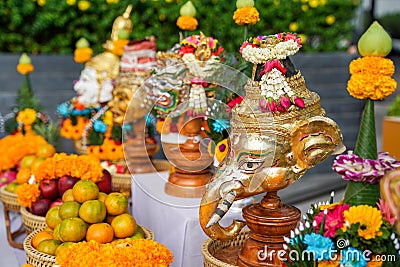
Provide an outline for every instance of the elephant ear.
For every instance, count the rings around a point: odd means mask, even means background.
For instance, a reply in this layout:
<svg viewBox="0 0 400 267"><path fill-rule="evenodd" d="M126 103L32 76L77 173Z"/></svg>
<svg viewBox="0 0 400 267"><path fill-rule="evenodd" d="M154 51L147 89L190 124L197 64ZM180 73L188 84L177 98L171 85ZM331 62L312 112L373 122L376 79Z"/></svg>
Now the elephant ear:
<svg viewBox="0 0 400 267"><path fill-rule="evenodd" d="M312 168L332 154L338 154L344 152L345 148L342 143L343 137L340 129L336 122L326 117L320 116L315 116L299 122L293 129L291 133L291 144L293 156L296 161L296 165L293 167L295 172L300 172Z"/></svg>

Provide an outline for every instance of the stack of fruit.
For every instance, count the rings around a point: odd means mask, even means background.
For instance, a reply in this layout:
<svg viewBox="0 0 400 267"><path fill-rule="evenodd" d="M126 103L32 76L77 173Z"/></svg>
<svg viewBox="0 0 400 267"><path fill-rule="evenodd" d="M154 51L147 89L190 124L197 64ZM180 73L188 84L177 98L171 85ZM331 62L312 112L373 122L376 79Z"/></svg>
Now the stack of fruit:
<svg viewBox="0 0 400 267"><path fill-rule="evenodd" d="M116 239L123 239L127 238L136 239L140 239L144 238L144 233L140 226L137 225L133 216L129 214L128 209L129 205L128 200L125 196L117 192L112 192L108 194L101 192L98 187L93 181L87 180L80 180L72 188L64 192L61 205L50 208L46 215L46 220L47 228L35 234L31 241L32 247L41 252L50 255L56 256L66 248L77 242L93 240L102 244L111 242Z"/></svg>

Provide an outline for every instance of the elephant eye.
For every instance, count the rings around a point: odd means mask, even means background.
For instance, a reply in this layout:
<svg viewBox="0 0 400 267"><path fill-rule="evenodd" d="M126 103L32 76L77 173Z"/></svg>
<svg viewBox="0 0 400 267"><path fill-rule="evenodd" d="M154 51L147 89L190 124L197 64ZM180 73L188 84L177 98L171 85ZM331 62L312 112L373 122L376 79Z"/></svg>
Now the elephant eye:
<svg viewBox="0 0 400 267"><path fill-rule="evenodd" d="M262 166L263 162L261 161L257 161L245 160L239 163L239 170L241 170L247 173L254 173L258 168Z"/></svg>

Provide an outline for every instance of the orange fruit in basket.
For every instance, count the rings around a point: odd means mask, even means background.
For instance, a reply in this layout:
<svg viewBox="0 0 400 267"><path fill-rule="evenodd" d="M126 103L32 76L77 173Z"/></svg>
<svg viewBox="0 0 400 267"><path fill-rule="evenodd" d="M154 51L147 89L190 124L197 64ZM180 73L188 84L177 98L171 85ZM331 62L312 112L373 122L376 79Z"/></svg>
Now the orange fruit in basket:
<svg viewBox="0 0 400 267"><path fill-rule="evenodd" d="M56 258L59 254L62 254L65 249L72 246L72 245L76 243L73 242L63 242L62 244L58 246L55 252L55 254Z"/></svg>
<svg viewBox="0 0 400 267"><path fill-rule="evenodd" d="M65 202L60 206L59 211L59 216L62 220L65 219L79 216L79 210L81 205L79 202L73 201L67 201L69 202Z"/></svg>
<svg viewBox="0 0 400 267"><path fill-rule="evenodd" d="M53 231L53 239L57 240L61 240L60 233L59 231L61 223L59 224L57 224Z"/></svg>
<svg viewBox="0 0 400 267"><path fill-rule="evenodd" d="M107 223L97 223L89 226L89 227L86 234L86 240L88 241L93 240L97 242L102 244L111 242L113 240L114 236L114 231L111 225Z"/></svg>
<svg viewBox="0 0 400 267"><path fill-rule="evenodd" d="M59 240L49 239L48 239L41 241L38 245L37 250L43 253L54 256L57 248L62 242Z"/></svg>
<svg viewBox="0 0 400 267"><path fill-rule="evenodd" d="M112 220L118 215L111 215L107 214L105 221L110 224L111 224Z"/></svg>
<svg viewBox="0 0 400 267"><path fill-rule="evenodd" d="M82 203L89 200L93 200L97 199L99 193L99 189L95 183L93 181L89 180L80 180L74 185L72 189L73 190L72 192L74 199L80 203Z"/></svg>
<svg viewBox="0 0 400 267"><path fill-rule="evenodd" d="M79 217L88 223L99 223L103 221L106 217L107 213L105 205L101 201L97 200L88 200L83 203L79 209Z"/></svg>
<svg viewBox="0 0 400 267"><path fill-rule="evenodd" d="M62 201L65 202L71 201L75 201L75 200L73 196L73 190L71 189L67 189L69 190L66 190L62 196Z"/></svg>
<svg viewBox="0 0 400 267"><path fill-rule="evenodd" d="M39 243L44 240L49 239L53 239L53 235L52 235L51 231L45 230L43 230L39 232L32 238L31 243L34 248L37 249Z"/></svg>
<svg viewBox="0 0 400 267"><path fill-rule="evenodd" d="M121 193L115 192L111 192L113 193L108 194L106 198L104 203L106 207L107 211L108 214L113 215L119 215L127 212L128 210L128 199Z"/></svg>
<svg viewBox="0 0 400 267"><path fill-rule="evenodd" d="M61 241L66 242L70 241L71 242L78 242L84 239L86 235L86 233L88 226L86 222L85 222L80 218L75 217L73 218L64 219L60 224L59 229L59 234Z"/></svg>
<svg viewBox="0 0 400 267"><path fill-rule="evenodd" d="M31 168L31 166L33 162L36 157L35 155L27 155L23 157L20 163L22 169L23 168L29 168L27 169Z"/></svg>
<svg viewBox="0 0 400 267"><path fill-rule="evenodd" d="M16 176L16 180L18 183L19 184L27 183L29 180L31 176L31 169L27 168L21 168L18 172Z"/></svg>
<svg viewBox="0 0 400 267"><path fill-rule="evenodd" d="M104 203L107 196L107 194L103 192L99 192L98 198L97 199L102 202Z"/></svg>
<svg viewBox="0 0 400 267"><path fill-rule="evenodd" d="M34 172L36 172L37 169L40 168L41 164L46 158L41 157L39 158L35 158L32 163L31 166L31 170Z"/></svg>
<svg viewBox="0 0 400 267"><path fill-rule="evenodd" d="M137 227L135 219L130 214L126 213L119 215L114 218L111 223L112 229L113 227L115 237L120 238L125 238L129 237L133 235Z"/></svg>
<svg viewBox="0 0 400 267"><path fill-rule="evenodd" d="M54 229L57 224L61 223L62 219L61 217L60 219L59 212L60 206L55 206L51 208L50 208L46 214L45 219L46 219L46 223L49 228Z"/></svg>
<svg viewBox="0 0 400 267"><path fill-rule="evenodd" d="M53 156L56 152L56 150L54 146L50 144L46 143L47 144L43 144L38 147L36 152L36 156L40 158L48 158Z"/></svg>

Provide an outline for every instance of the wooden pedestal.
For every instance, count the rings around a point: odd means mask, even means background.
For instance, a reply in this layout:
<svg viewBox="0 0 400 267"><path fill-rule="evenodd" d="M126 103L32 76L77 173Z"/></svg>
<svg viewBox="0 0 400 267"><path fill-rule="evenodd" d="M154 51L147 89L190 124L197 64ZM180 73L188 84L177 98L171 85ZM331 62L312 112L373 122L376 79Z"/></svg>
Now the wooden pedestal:
<svg viewBox="0 0 400 267"><path fill-rule="evenodd" d="M260 203L249 205L243 208L243 216L250 230L249 237L244 243L243 247L239 254L238 266L254 267L265 266L281 267L282 265L280 258L284 257L283 248L284 241L283 236L290 236L290 231L294 230L300 218L301 214L300 210L295 207L283 204L275 191L266 194Z"/></svg>
<svg viewBox="0 0 400 267"><path fill-rule="evenodd" d="M15 240L17 237L23 234L25 234L25 230L23 224L15 231L13 232L11 232L11 225L10 216L10 212L20 212L18 211L9 209L6 207L4 207L4 215L6 227L7 239L10 245L11 246L15 248L22 249L23 249L23 243L20 243Z"/></svg>

